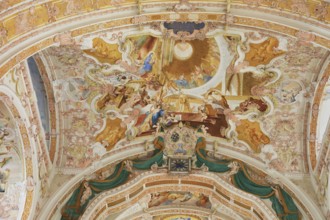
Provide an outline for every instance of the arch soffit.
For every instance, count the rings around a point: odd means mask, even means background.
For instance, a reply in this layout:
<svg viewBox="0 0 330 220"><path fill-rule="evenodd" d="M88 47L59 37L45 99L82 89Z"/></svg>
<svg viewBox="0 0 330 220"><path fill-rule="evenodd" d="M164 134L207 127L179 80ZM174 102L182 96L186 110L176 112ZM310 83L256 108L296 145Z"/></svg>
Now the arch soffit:
<svg viewBox="0 0 330 220"><path fill-rule="evenodd" d="M143 173L134 180L126 184L122 185L119 189L115 189L101 194L88 206L82 218L85 219L96 219L101 216L106 216L112 213L120 212L137 203L142 200L146 195L159 192L173 191L186 192L195 192L202 193L206 196L211 198L212 202L216 204L219 203L224 205L228 208L233 210L239 214L250 218L251 219L262 219L266 217L269 219L276 219L276 214L258 198L250 194L241 191L230 185L221 178L214 174L207 173L193 174L189 176L168 176L166 171L161 173L150 172Z"/></svg>
<svg viewBox="0 0 330 220"><path fill-rule="evenodd" d="M147 7L150 12L145 14L136 13L136 4L134 0L134 4L128 3L122 6L112 7L107 8L101 11L96 11L84 13L78 16L75 14L69 14L58 20L55 25L45 21L32 28L31 27L21 33L9 28L15 29L15 24L6 28L2 27L4 33L1 38L2 42L2 49L3 53L0 59L3 64L0 70L1 76L7 72L14 64L43 49L56 43L56 39L53 38L56 34L61 32L70 31L73 37L97 31L100 29L106 29L128 25L137 25L151 22L169 20L207 20L211 22L218 22L222 24L228 24L225 13L204 12L176 13L164 11L164 8L159 8L161 13L153 14L151 12L159 7L155 2ZM288 22L293 20L287 19L281 20L277 19L281 16L271 17L249 18L249 14L238 12L232 15L232 21L229 25L235 26L252 27L258 28L266 30L270 30L295 37L297 33L301 30L309 32L312 24L296 23ZM329 37L322 31L313 31L318 34L313 42L329 49L330 46ZM37 16L38 11L38 7L32 5L29 12L25 9L16 13L16 17L21 14L26 14L26 22L33 20L33 16ZM106 22L101 25L100 23L113 19L116 21ZM30 50L21 50L31 45ZM117 14L118 11L122 12L127 10L127 13ZM202 2L197 6L202 7ZM207 6L212 3L205 3ZM13 36L9 37L10 32ZM254 12L253 17L256 17ZM71 31L76 28L76 31ZM2 23L5 24L3 19Z"/></svg>
<svg viewBox="0 0 330 220"><path fill-rule="evenodd" d="M235 213L236 215L230 215L224 214L223 210L222 212L224 206L222 206L220 210L218 210L214 209L210 215L210 211L206 212L203 210L199 210L195 207L189 207L179 208L175 207L163 208L159 208L151 210L148 210L148 214L143 211L138 212L128 216L127 217L133 220L141 219L150 217L150 219L153 217L174 216L186 216L193 217L204 218L204 219L210 216L215 220L219 220L223 219L230 220L234 219L237 220L243 220L240 216ZM229 209L226 206L227 210Z"/></svg>
<svg viewBox="0 0 330 220"><path fill-rule="evenodd" d="M83 0L78 3L74 1L60 0L42 0L38 1L22 0L5 2L0 9L0 14L2 26L8 32L2 37L4 38L1 46L3 46L12 40L26 33L30 32L32 28L27 27L14 31L14 27L9 26L17 19L20 23L26 19L34 19L34 16L39 16L40 20L35 24L37 28L60 21L67 20L82 14L87 14L95 11L99 12L102 11L127 7L138 7L139 16L143 12L142 9L147 9L157 7L167 7L175 11L179 11L180 4L186 4L182 3L177 4L170 2L147 0L142 2L138 1L129 0L119 3L112 3L95 1ZM330 15L326 11L330 9L330 5L324 1L307 2L306 4L286 4L258 1L250 3L249 1L243 0L226 1L224 0L201 2L196 2L192 0L187 4L191 11L205 7L219 7L226 8L227 12L232 12L231 9L236 10L247 9L277 15L294 20L302 20L303 22L326 28L330 20ZM257 16L254 11L253 17Z"/></svg>
<svg viewBox="0 0 330 220"><path fill-rule="evenodd" d="M50 130L49 139L50 143L49 150L49 157L50 161L54 163L56 156L56 151L58 148L57 143L58 145L57 137L58 139L58 137L55 132L57 131L57 120L58 116L57 107L55 103L55 98L52 85L51 84L51 80L46 69L47 68L44 64L41 57L40 58L40 54L37 54L33 57L38 67L41 76L43 80L46 92L46 95L49 102L48 105L50 117L49 116L50 122Z"/></svg>
<svg viewBox="0 0 330 220"><path fill-rule="evenodd" d="M145 140L149 137L145 137L143 141L142 139L137 143L133 142L128 146L115 150L108 156L104 158L97 163L84 170L69 181L60 189L59 189L45 205L39 217L47 219L59 212L61 208L74 190L76 189L82 180L88 178L94 173L104 168L123 160L127 158L132 158L145 153ZM323 219L322 213L317 205L311 199L286 177L279 172L273 170L269 170L265 164L250 156L238 151L218 145L218 149L214 149L214 140L210 141L207 141L207 150L218 153L220 150L222 155L235 159L243 161L248 165L268 175L275 181L283 183L284 188L295 200L302 211L312 219ZM211 173L205 173L205 175L216 175ZM114 190L120 190L123 185Z"/></svg>
<svg viewBox="0 0 330 220"><path fill-rule="evenodd" d="M124 210L119 214L115 214L117 219L118 220L133 219L135 220L143 218L151 219L153 217L166 216L181 215L196 216L204 218L210 217L216 220L220 219L235 220L243 220L243 218L238 214L236 212L215 200L211 197L208 198L212 200L211 209L200 208L197 206L192 206L190 205L181 207L176 205L162 206L157 206L150 208L146 210L147 204L150 199L150 194L146 194L139 203L135 204ZM104 216L99 216L104 219L111 219L113 213L107 214L109 213L104 212ZM196 192L197 196L200 192Z"/></svg>
<svg viewBox="0 0 330 220"><path fill-rule="evenodd" d="M328 5L326 1L322 0L318 0L313 2L308 2L305 4L301 4L299 9L298 4L294 4L290 7L285 4L276 3L259 1L253 2L252 6L256 8L260 7L268 7L276 11L280 11L278 10L289 12L296 15L302 16L308 18L312 18L327 23L330 21L330 15L321 13L321 15L318 14L319 10L315 10L317 6L321 6L325 8L325 10L329 9L330 5ZM54 0L39 0L37 3L31 0L17 0L13 1L9 1L5 2L3 7L0 8L0 14L6 15L14 13L23 9L29 8L34 5L41 4L47 4L54 3ZM89 5L94 7L94 9L99 9L116 6L115 4L100 3L96 4L91 3ZM230 5L251 6L250 1L239 0L234 0L230 1ZM217 1L207 1L210 3L219 3L217 4L229 3L225 0L219 0ZM150 3L158 3L155 1L149 1L151 0L142 2L145 4ZM78 13L84 10L84 8L79 8L80 10ZM190 0L190 3L194 3L194 0ZM64 4L69 2L63 1Z"/></svg>
<svg viewBox="0 0 330 220"><path fill-rule="evenodd" d="M316 158L316 149L318 144L317 141L316 135L317 135L319 112L320 112L320 108L323 98L324 92L327 86L327 83L329 79L330 75L330 69L329 58L328 60L323 67L324 70L322 75L321 75L315 90L314 96L312 101L310 113L309 118L310 116L309 127L309 141L308 139L309 149L310 155L315 155L315 157L310 157L310 164L313 169L322 161L324 161L326 155L326 151L325 153L327 147L324 147L321 151L319 155L319 158ZM329 125L326 131L325 136L329 135L330 130Z"/></svg>
<svg viewBox="0 0 330 220"><path fill-rule="evenodd" d="M0 98L9 110L12 115L16 120L17 126L19 132L23 147L22 156L24 172L24 178L26 181L29 176L34 180L38 178L38 172L37 155L33 152L37 152L34 141L31 141L30 135L27 127L29 127L29 122L28 118L20 101L16 95L8 88L6 86L0 85ZM36 198L38 193L38 182L32 183L37 185L33 185L33 190L27 190L25 200L24 210L21 216L22 220L29 219L29 216L32 216L37 201Z"/></svg>

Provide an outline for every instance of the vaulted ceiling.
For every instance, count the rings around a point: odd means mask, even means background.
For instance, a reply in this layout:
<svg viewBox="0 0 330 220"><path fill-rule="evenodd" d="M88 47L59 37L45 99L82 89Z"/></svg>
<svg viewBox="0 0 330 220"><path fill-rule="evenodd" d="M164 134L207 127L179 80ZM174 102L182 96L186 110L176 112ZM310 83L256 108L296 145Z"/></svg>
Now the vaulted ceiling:
<svg viewBox="0 0 330 220"><path fill-rule="evenodd" d="M66 0L15 1L7 0L0 3L0 219L233 219L328 219L330 215L329 164L329 91L330 5L326 1L308 0L273 1L263 0L194 1Z"/></svg>

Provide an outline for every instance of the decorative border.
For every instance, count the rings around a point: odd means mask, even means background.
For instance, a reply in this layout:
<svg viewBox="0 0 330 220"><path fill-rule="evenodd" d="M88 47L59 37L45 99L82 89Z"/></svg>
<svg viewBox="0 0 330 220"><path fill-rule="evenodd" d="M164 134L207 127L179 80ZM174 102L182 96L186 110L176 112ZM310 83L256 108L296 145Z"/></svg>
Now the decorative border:
<svg viewBox="0 0 330 220"><path fill-rule="evenodd" d="M5 101L4 102L12 114L17 123L17 124L20 134L24 151L23 155L25 167L25 177L33 177L34 169L32 158L33 154L32 152L34 151L31 145L30 139L29 137L29 133L23 119L22 118L17 108L13 102L13 99L8 95L1 91L0 94L0 98L4 99ZM21 219L25 220L28 219L31 212L31 210L33 203L33 191L26 191L26 197L25 201L24 210ZM30 156L26 155L30 153Z"/></svg>
<svg viewBox="0 0 330 220"><path fill-rule="evenodd" d="M80 14L87 14L93 11L106 10L115 8L119 8L122 6L132 6L141 8L149 8L164 5L164 1L146 0L142 2L131 0L127 0L123 3L116 4L112 2L93 0L95 1L86 0L76 1L72 0L71 3L66 0L50 0L28 1L17 0L13 3L2 3L0 14L2 18L0 22L0 26L5 28L7 31L7 35L5 41L9 41L20 35L25 33L15 33L9 29L14 28L6 25L12 24L12 20L16 21L18 16L28 12L31 14L26 18L30 19L34 16L40 16L40 14L44 13L48 16L48 20L46 19L36 26L38 27L74 17ZM303 19L304 21L313 25L323 25L329 23L330 19L329 13L326 12L330 10L330 4L323 2L311 2L299 4L292 2L285 1L286 5L280 2L274 2L258 0L254 1L248 0L237 0L227 1L223 0L217 1L208 1L207 3L191 0L189 4L193 6L193 8L204 7L215 7L220 6L246 9L270 13L284 17L289 17L293 19ZM73 6L75 10L70 11L70 13L60 13L55 9L64 8L69 8ZM176 3L166 2L167 5L175 6ZM316 10L316 7L321 7L322 13L320 10ZM291 13L291 17L287 15ZM11 34L12 32L16 34Z"/></svg>
<svg viewBox="0 0 330 220"><path fill-rule="evenodd" d="M25 65L22 71L25 85L28 94L30 98L28 104L30 112L31 110L32 121L29 122L37 127L37 129L33 137L36 144L37 142L39 146L40 146L42 154L41 154L47 168L48 170L51 165L47 148L44 136L46 135L43 131L41 119L38 108L37 104L37 100L33 87L30 73L29 72L29 68L27 62L25 62L21 65ZM21 100L25 99L19 96L19 97Z"/></svg>
<svg viewBox="0 0 330 220"><path fill-rule="evenodd" d="M55 154L56 154L57 138L56 134L52 133L57 131L56 120L56 107L54 95L52 86L43 62L40 57L37 53L35 56L34 54L34 58L38 67L39 71L44 83L48 100L48 104L50 115L50 135L50 145L49 154L51 162L54 162Z"/></svg>
<svg viewBox="0 0 330 220"><path fill-rule="evenodd" d="M174 215L178 214L200 216L205 217L203 218L210 216L211 212L210 214L209 210L200 210L196 207L179 208L178 206L170 206L166 207L160 207L156 209L148 209L148 213L152 216L167 215ZM216 212L211 216L213 217L212 220L213 220L214 217L220 218L218 215L220 213ZM135 220L139 218L140 216L142 217L141 213L140 215L136 216L135 219Z"/></svg>
<svg viewBox="0 0 330 220"><path fill-rule="evenodd" d="M103 193L97 196L90 204L81 219L88 218L96 219L104 213L110 213L119 212L131 206L136 203L147 194L164 191L189 191L202 193L208 196L211 196L222 204L239 213L252 219L262 219L266 216L271 219L277 219L275 213L270 209L259 199L253 195L242 191L236 188L214 174L210 175L204 172L195 174L191 174L188 176L168 175L166 171L162 173L156 173L149 171L141 174L130 182L115 189ZM106 205L104 210L104 204L111 204L116 202L116 205L109 207ZM258 218L256 214L250 210L255 210L261 218ZM140 188L143 190L139 192Z"/></svg>
<svg viewBox="0 0 330 220"><path fill-rule="evenodd" d="M309 146L310 160L312 168L314 169L317 163L316 152L316 146L317 138L316 140L317 125L319 112L319 108L322 101L323 93L324 90L327 82L328 82L330 74L330 63L326 68L321 79L320 80L317 86L315 93L314 92L314 97L312 105L310 121L309 134ZM319 161L323 161L325 157L325 154L320 154L320 156Z"/></svg>
<svg viewBox="0 0 330 220"><path fill-rule="evenodd" d="M223 24L225 23L225 15L220 13L205 13L201 14L197 13L179 13L181 14L163 12L163 13L134 16L113 20L106 22L91 25L76 29L71 31L71 36L75 37L99 31L101 29L109 29L120 26L131 26L151 23L157 21L182 20L206 20L210 22L219 22ZM294 28L275 23L257 19L237 16L233 16L233 21L232 25L240 27L256 27L262 29L281 33L290 36L295 37L299 30ZM0 67L0 77L1 77L18 62L24 59L39 51L57 43L53 36L52 36L35 44L20 52ZM316 35L315 43L330 49L330 40ZM30 38L39 34L50 28L46 26L43 30L39 30L28 35L27 38ZM74 19L71 23L75 22ZM19 44L22 40L21 38L20 40Z"/></svg>
<svg viewBox="0 0 330 220"><path fill-rule="evenodd" d="M126 149L125 154L122 152L118 152L98 162L98 164L103 166L92 167L82 172L69 182L52 197L56 199L45 206L41 218L52 218L60 209L75 189L80 184L81 180L101 169L126 158L131 158L137 155L145 152L144 142L137 146L135 142L135 147L130 149ZM289 180L284 177L280 173L273 170L268 170L264 164L248 156L230 149L222 149L222 154L228 157L239 160L246 160L248 165L253 167L266 175L270 175L270 177L277 181L282 181L284 188L297 203L299 205L300 209L309 219L318 218L321 212L314 212L316 206L308 200L307 196ZM238 189L221 179L218 174L206 172L204 173L194 173L195 176L199 176L201 178L210 177L215 179L219 182L224 182L224 184L228 184L228 189L234 188L234 190L238 190ZM127 194L127 183L112 190L115 193L119 193L121 189L126 196ZM213 145L207 145L207 150L214 151ZM159 180L159 177L153 173L155 181ZM136 178L131 181L138 181ZM148 175L148 172L144 173ZM173 178L172 176L167 178ZM133 185L133 183L128 183ZM240 190L239 194L241 194Z"/></svg>
<svg viewBox="0 0 330 220"><path fill-rule="evenodd" d="M160 14L153 14L137 15L112 21L112 23L117 23L114 25L100 24L84 27L85 31L80 30L76 35L81 35L85 32L89 33L101 29L110 28L116 26L136 24L149 23L147 22L166 20L208 20L208 21L228 23L228 18L222 13L201 13L197 12L185 13L178 13L180 14L172 13L160 12ZM260 19L256 19L231 15L230 21L230 25L252 26L266 29L270 29L274 31L281 32L295 37L296 33L300 30L272 22L265 21ZM5 43L9 45L1 49L4 53L9 47L13 47L15 44L19 44L23 41L27 39L42 33L54 27L54 26L47 23L37 29L30 30L24 35L25 37L18 39L14 42L9 43L9 41ZM25 57L19 56L22 52L21 52L15 56L15 61L11 60L6 63L8 67L6 68L2 67L0 70L0 77L9 70L12 65L20 60ZM314 42L325 47L330 48L330 40L317 35ZM56 26L66 23L72 23L86 17L86 15L81 15L78 20L78 17L73 17L70 21L69 16L65 21L57 22ZM48 39L53 41L45 45L41 46L36 50L35 48L34 53L42 49L55 43L55 39ZM113 9L110 11L98 11L97 15L107 14L116 12L119 9ZM126 6L120 9L124 10L128 10L131 8L125 5ZM90 17L97 14L94 12L90 12ZM25 51L31 55L31 52ZM2 36L3 40L6 38ZM72 33L73 37L75 35Z"/></svg>

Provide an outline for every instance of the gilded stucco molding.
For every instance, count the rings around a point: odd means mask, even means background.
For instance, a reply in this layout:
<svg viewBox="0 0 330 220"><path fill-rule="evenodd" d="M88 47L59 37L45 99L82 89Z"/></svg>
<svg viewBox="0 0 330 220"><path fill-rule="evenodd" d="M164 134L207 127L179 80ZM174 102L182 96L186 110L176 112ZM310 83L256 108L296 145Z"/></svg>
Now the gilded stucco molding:
<svg viewBox="0 0 330 220"><path fill-rule="evenodd" d="M101 10L128 5L137 5L140 12L144 8L152 7L156 5L161 6L168 5L174 11L177 4L170 2L148 0L146 1L136 1L130 0L118 2L114 1L86 0L82 1L52 0L24 1L5 0L2 3L0 10L0 16L3 17L3 23L7 23L7 20L11 20L28 11L32 18L40 10L42 10L45 17L44 21L46 24L58 21L79 14L89 12L95 10ZM311 1L307 2L287 1L284 2L280 1L275 2L259 0L255 1L244 0L242 1L230 1L230 5L233 7L247 8L251 10L259 11L268 10L267 13L271 12L283 16L283 13L294 15L297 18L304 19L308 21L318 22L316 24L328 23L330 21L329 4L323 1ZM211 1L206 2L196 1L190 1L190 10L195 10L201 8L214 7L226 5L227 1L223 0ZM11 35L6 36L10 39Z"/></svg>
<svg viewBox="0 0 330 220"><path fill-rule="evenodd" d="M314 96L313 102L311 108L309 130L309 146L310 164L312 169L314 169L315 168L317 163L316 152L317 139L316 138L317 127L319 112L320 108L319 108L322 101L322 99L325 87L330 75L330 65L328 65L324 71L323 75L319 81L315 91ZM319 159L322 160L322 158Z"/></svg>
<svg viewBox="0 0 330 220"><path fill-rule="evenodd" d="M114 164L126 158L131 158L145 152L145 146L144 141L140 140L140 146L138 143L132 142L132 146L127 145L125 150L121 150L116 153L112 153L107 157L101 160L96 164L91 166L87 169L83 170L58 190L45 205L40 213L39 218L44 219L51 219L52 216L58 216L61 208L67 200L77 185L84 179L85 179L104 167ZM318 206L307 194L302 191L284 175L274 170L267 168L267 165L243 153L230 149L223 148L219 144L216 149L216 150L222 154L231 158L243 161L250 166L270 176L272 179L283 183L284 190L287 190L297 203L301 211L310 219L324 219ZM214 151L214 141L212 141L207 143L207 150ZM216 174L209 173L200 174L201 177L210 175L214 178L218 178ZM119 187L113 190L117 192L122 189ZM124 185L120 187L127 187ZM230 187L235 187L231 186L227 186Z"/></svg>
<svg viewBox="0 0 330 220"><path fill-rule="evenodd" d="M25 63L20 65L22 65L22 73L24 80L26 91L29 97L21 96L18 97L22 100L28 98L27 106L26 107L28 113L29 111L31 115L30 117L30 121L31 125L36 127L36 129L34 133L33 132L35 142L40 146L41 150L41 154L46 164L46 166L49 170L51 163L48 152L45 139L45 135L46 135L43 131L42 124L39 113L39 110L37 106L37 99L33 92L33 87L32 82L30 76L31 76L27 63Z"/></svg>
<svg viewBox="0 0 330 220"><path fill-rule="evenodd" d="M47 74L46 68L40 56L38 54L34 56L34 58L37 64L46 89L47 97L49 101L48 106L49 104L50 120L50 125L51 133L47 135L49 135L50 142L49 155L51 161L54 162L54 158L56 153L57 145L57 137L56 133L57 129L56 123L57 121L55 100L52 87L49 76Z"/></svg>
<svg viewBox="0 0 330 220"><path fill-rule="evenodd" d="M26 197L25 201L24 210L22 214L21 219L28 219L33 216L39 192L38 191L39 186L38 179L38 172L37 155L33 152L37 152L34 140L30 137L30 133L27 128L30 127L29 120L23 107L18 97L8 88L4 86L0 86L0 97L4 102L9 109L13 116L17 121L17 126L20 134L20 138L22 142L23 148L23 152L25 175L25 180L32 178L34 183L33 190L26 190Z"/></svg>
<svg viewBox="0 0 330 220"><path fill-rule="evenodd" d="M124 210L141 200L145 195L157 192L172 191L180 191L199 192L216 199L222 204L242 215L247 216L251 219L259 219L257 215L251 210L255 210L260 216L267 217L267 219L275 219L277 218L274 212L265 205L261 200L250 194L241 191L227 183L217 175L208 173L195 174L191 174L188 176L169 176L165 170L163 173L156 173L151 172L143 173L132 181L113 190L108 191L95 198L86 210L82 218L91 219L96 219L100 216L104 215L104 216ZM99 212L105 204L120 200L120 199L124 198L123 202L110 207L107 206L102 213ZM142 187L143 191L140 192L135 196L136 187ZM157 182L165 182L168 181L168 184L157 185ZM195 183L188 183L192 178ZM178 182L173 185L172 181ZM205 186L207 183L211 188Z"/></svg>
<svg viewBox="0 0 330 220"><path fill-rule="evenodd" d="M109 15L101 20L111 19L110 15L117 11L127 11L126 15L130 14L136 17L140 17L146 15L151 12L156 10L159 5L157 2L150 2L144 1L141 7L147 9L143 11L143 15L138 15L135 10L136 6L136 1L129 1L121 5L108 5L103 7L99 6L97 7L90 5L93 3L82 3L79 7L74 3L70 3L58 1L51 2L56 9L57 6L58 14L55 19L56 25L53 24L54 21L48 21L49 14L47 5L39 4L19 12L14 15L10 15L8 20L2 22L1 31L2 50L5 54L5 50L12 50L15 45L20 44L27 39L40 34L60 26L60 24L68 24L79 23L84 19L88 18L88 22L80 25L85 25L88 23L100 22L100 19L96 20L92 19L94 17L100 18L101 15ZM234 19L233 24L241 22L235 20L235 16L255 17L255 14L247 14L245 12L236 12L236 15L232 10L230 20ZM316 36L315 42L326 47L330 47L326 38ZM304 29L308 32L311 26L296 23L288 22L292 25L297 26L301 29ZM276 15L275 17L257 18L260 20L269 20L274 22L278 22L281 15ZM197 7L206 7L213 4L211 2L204 5L198 2ZM211 18L195 16L195 19L203 19L214 20ZM18 32L16 23L23 27ZM284 24L288 21L292 20L286 18L281 22ZM214 8L208 12L210 13L214 13ZM65 13L69 8L71 13ZM59 30L56 32L62 32L65 30ZM318 34L322 37L322 32ZM164 7L159 9L163 11ZM314 23L313 28L317 26ZM223 3L219 5L225 6ZM202 14L206 12L198 12ZM152 20L160 20L155 18ZM317 33L317 29L313 32ZM42 40L47 36L43 36ZM220 13L225 14L225 11ZM19 15L22 17L18 19ZM7 28L5 24L9 25ZM81 11L80 15L77 14ZM38 22L35 22L36 18ZM226 19L228 25L228 19ZM65 11L60 11L65 9ZM121 17L117 15L116 17ZM45 19L40 19L44 17Z"/></svg>
<svg viewBox="0 0 330 220"><path fill-rule="evenodd" d="M67 31L71 31L71 36L75 37L102 30L111 29L122 26L140 25L141 19L135 20L136 16L129 17L103 22L94 24L90 24L91 20L83 22L79 21L80 26L85 25L83 28L79 28L79 25L73 25L68 27L69 21L65 22L61 25L58 24L56 27L45 27L45 29L39 30L26 36L18 42L13 42L13 48L10 48L11 52L3 50L3 54L0 58L3 64L0 69L0 75L2 76L14 65L19 61L25 59L32 54L37 52L45 48L58 43L54 34ZM143 23L146 24L154 22L172 20L206 20L210 22L214 22L224 24L225 22L225 15L220 13L202 13L204 14L194 13L185 14L183 13L178 14L170 13L159 13L155 14L141 15ZM280 24L255 19L246 17L234 16L232 26L261 28L263 30L272 31L286 35L296 37L300 30L288 26L284 26ZM324 47L330 48L330 43L328 39L320 36L315 36L314 43L318 44ZM104 20L112 19L110 17L105 17ZM72 21L72 23L77 23L76 19ZM31 37L33 37L32 43L31 41ZM29 40L31 42L24 42ZM24 45L28 43L29 46Z"/></svg>

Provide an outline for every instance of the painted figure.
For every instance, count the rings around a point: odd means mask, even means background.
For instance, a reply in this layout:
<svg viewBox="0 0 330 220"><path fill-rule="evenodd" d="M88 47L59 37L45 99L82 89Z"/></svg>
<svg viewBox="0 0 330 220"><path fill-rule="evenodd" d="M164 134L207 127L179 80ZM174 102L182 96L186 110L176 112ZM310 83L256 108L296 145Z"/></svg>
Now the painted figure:
<svg viewBox="0 0 330 220"><path fill-rule="evenodd" d="M126 126L121 119L117 118L113 119L109 118L107 118L105 124L106 122L106 125L104 129L99 133L96 135L95 140L99 142L105 141L109 144L105 147L108 151L112 149L118 141L124 137L127 129Z"/></svg>
<svg viewBox="0 0 330 220"><path fill-rule="evenodd" d="M92 191L87 181L86 183L85 181L84 185L84 189L85 187L83 194L81 198L81 204L83 204L89 199L92 194Z"/></svg>
<svg viewBox="0 0 330 220"><path fill-rule="evenodd" d="M155 126L157 123L160 117L164 116L165 112L159 105L157 108L153 110L152 119L151 117L152 125L153 126Z"/></svg>
<svg viewBox="0 0 330 220"><path fill-rule="evenodd" d="M141 69L140 70L140 74L142 75L146 73L148 73L152 71L153 63L154 63L153 58L153 53L150 53L146 58L144 61L144 62Z"/></svg>

